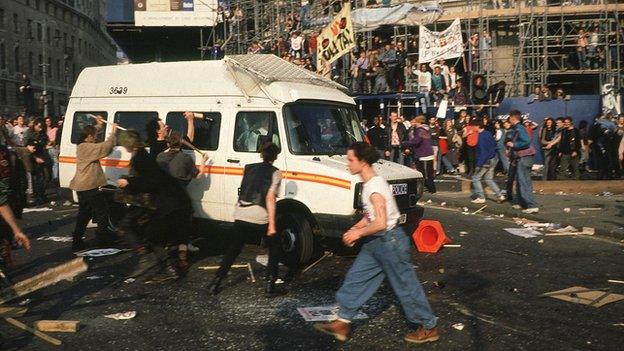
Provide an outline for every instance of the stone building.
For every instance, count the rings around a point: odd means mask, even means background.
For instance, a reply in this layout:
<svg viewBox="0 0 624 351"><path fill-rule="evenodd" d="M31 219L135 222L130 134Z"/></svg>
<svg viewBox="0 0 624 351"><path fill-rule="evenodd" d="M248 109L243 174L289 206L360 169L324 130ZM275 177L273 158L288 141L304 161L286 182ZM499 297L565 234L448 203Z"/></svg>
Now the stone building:
<svg viewBox="0 0 624 351"><path fill-rule="evenodd" d="M24 100L20 88L23 84L23 74L29 78L33 91L35 115L42 116L44 100L42 96L44 85L47 86L48 114L55 115L63 113L71 88L82 69L86 67L112 64L116 63L116 45L106 31L105 12L105 0L3 0L0 4L0 114L12 116L23 110Z"/></svg>

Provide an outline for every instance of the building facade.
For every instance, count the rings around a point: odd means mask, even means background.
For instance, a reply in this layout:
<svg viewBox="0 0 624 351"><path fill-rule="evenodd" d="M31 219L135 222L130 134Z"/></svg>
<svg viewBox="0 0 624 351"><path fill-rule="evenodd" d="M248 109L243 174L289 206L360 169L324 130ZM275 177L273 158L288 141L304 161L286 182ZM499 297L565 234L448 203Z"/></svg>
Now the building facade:
<svg viewBox="0 0 624 351"><path fill-rule="evenodd" d="M56 115L63 113L72 87L81 70L86 67L112 64L116 63L116 45L105 29L105 0L3 0L0 4L0 113L11 117L24 110L24 95L20 90L26 76L29 80L33 89L34 111L33 115L42 116L44 108L43 90L47 88L47 114Z"/></svg>

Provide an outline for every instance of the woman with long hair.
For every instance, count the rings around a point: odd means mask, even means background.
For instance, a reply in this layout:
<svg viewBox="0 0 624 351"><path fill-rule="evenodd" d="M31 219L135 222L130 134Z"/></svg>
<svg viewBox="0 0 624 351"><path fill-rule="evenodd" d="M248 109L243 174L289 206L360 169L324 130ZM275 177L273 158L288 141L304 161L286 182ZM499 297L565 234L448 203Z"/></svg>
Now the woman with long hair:
<svg viewBox="0 0 624 351"><path fill-rule="evenodd" d="M546 117L540 130L540 144L542 145L542 149L544 160L544 165L542 173L542 180L549 180L556 179L556 160L557 162L556 152L551 145L551 141L555 138L556 130L554 120L550 117Z"/></svg>

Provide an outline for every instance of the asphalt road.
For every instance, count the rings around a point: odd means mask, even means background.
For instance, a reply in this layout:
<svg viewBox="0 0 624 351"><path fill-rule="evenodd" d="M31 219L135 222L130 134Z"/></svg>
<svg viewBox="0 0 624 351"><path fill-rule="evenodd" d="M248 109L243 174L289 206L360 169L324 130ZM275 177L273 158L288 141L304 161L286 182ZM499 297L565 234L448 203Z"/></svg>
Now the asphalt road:
<svg viewBox="0 0 624 351"><path fill-rule="evenodd" d="M353 261L352 257L334 255L325 259L303 275L287 296L270 299L264 298L262 280L251 284L247 270L234 268L222 293L216 297L208 294L205 288L213 274L196 267L218 263L221 244L216 239L197 242L203 248L186 279L170 284L146 284L144 278L125 284L126 275L138 260L130 252L88 260L89 270L73 282L64 282L29 295L24 305L30 309L20 320L30 325L41 319L79 320L82 328L76 333L49 333L63 341L63 346L55 347L6 323L0 328L5 350L369 350L621 350L624 340L624 309L624 300L598 308L540 297L542 293L577 286L592 288L608 288L611 293L624 293L624 285L607 283L608 278L624 280L624 248L620 242L599 238L570 237L522 238L506 233L503 228L518 227L510 220L463 214L452 210L426 208L425 217L441 221L447 233L460 248L446 248L436 254L414 253L414 264L436 314L440 319L441 339L435 343L413 347L402 340L409 330L390 288L385 284L363 309L370 318L354 323L353 339L343 344L318 333L296 312L298 307L330 305L345 273ZM22 223L33 240L34 250L30 253L16 252L16 266L9 272L16 281L73 258L69 243L36 239L45 236L70 236L76 208L58 207L52 212L26 213ZM103 318L107 314L130 311L137 311L136 318L124 321ZM253 262L260 249L249 245L238 260L242 263ZM254 262L256 277L263 277L263 267ZM464 323L463 331L452 328L454 323Z"/></svg>

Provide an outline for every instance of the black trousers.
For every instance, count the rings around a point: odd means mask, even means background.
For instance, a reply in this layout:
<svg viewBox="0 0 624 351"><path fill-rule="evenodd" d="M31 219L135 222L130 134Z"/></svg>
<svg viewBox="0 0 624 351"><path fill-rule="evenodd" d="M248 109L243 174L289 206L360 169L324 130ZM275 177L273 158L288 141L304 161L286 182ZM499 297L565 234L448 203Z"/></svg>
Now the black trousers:
<svg viewBox="0 0 624 351"><path fill-rule="evenodd" d="M513 187L516 176L517 170L517 160L515 159L510 159L510 163L507 175L506 186L506 192L505 196L509 202L513 202Z"/></svg>
<svg viewBox="0 0 624 351"><path fill-rule="evenodd" d="M106 238L110 234L107 228L109 223L109 211L107 202L103 194L97 189L90 189L92 190L80 191L77 192L79 204L79 208L73 235L74 242L81 240L82 236L84 236L88 223L94 216L97 223L98 228L95 235L101 240Z"/></svg>
<svg viewBox="0 0 624 351"><path fill-rule="evenodd" d="M436 189L434 181L434 173L433 160L428 160L424 161L420 160L416 160L416 166L417 170L423 174L425 186L427 190L431 193L436 193Z"/></svg>
<svg viewBox="0 0 624 351"><path fill-rule="evenodd" d="M223 257L219 268L216 275L223 278L226 276L234 262L241 252L246 242L258 242L259 238L264 238L269 250L269 256L267 268L267 277L275 280L278 276L278 265L283 254L279 232L270 237L266 236L268 224L257 224L236 220L230 235L230 243Z"/></svg>
<svg viewBox="0 0 624 351"><path fill-rule="evenodd" d="M476 166L476 147L474 147L466 145L466 160L465 158L466 173L470 176L472 176L475 170Z"/></svg>

